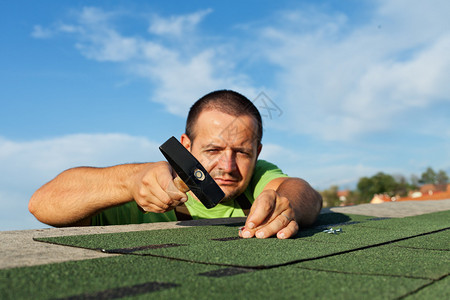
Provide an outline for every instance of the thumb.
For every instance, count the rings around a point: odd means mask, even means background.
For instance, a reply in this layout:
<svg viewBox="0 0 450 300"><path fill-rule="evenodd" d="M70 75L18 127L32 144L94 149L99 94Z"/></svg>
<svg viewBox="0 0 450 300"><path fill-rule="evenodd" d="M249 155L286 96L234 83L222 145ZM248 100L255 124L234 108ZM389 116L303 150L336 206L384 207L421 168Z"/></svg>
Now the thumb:
<svg viewBox="0 0 450 300"><path fill-rule="evenodd" d="M188 192L190 190L189 188L183 181L179 176L177 176L173 179L173 183L176 188L180 191L184 193Z"/></svg>
<svg viewBox="0 0 450 300"><path fill-rule="evenodd" d="M172 168L170 173L169 178L166 178L167 182L166 188L166 192L175 193L184 193L184 194L190 190L189 188L182 180Z"/></svg>
<svg viewBox="0 0 450 300"><path fill-rule="evenodd" d="M188 200L186 192L189 191L189 188L183 184L181 178L180 180L179 178L180 184L176 178L174 180L170 180L167 186L166 191L169 196L173 199L179 201L180 201L184 202ZM183 188L183 186L181 186L181 182L184 186L186 188Z"/></svg>

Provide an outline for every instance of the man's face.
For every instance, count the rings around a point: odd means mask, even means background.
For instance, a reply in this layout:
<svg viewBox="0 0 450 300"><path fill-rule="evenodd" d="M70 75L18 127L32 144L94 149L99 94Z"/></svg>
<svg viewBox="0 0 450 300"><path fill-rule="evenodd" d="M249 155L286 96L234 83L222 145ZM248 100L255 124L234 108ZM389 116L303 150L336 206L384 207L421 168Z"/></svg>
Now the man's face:
<svg viewBox="0 0 450 300"><path fill-rule="evenodd" d="M237 117L215 110L207 110L200 113L196 122L194 130L195 134L195 138L192 142L186 135L182 136L181 141L184 146L194 155L210 174L211 176L225 193L225 199L230 199L235 197L244 192L249 183L261 148L258 144L255 133L256 133L257 127L255 120L250 116L243 116Z"/></svg>

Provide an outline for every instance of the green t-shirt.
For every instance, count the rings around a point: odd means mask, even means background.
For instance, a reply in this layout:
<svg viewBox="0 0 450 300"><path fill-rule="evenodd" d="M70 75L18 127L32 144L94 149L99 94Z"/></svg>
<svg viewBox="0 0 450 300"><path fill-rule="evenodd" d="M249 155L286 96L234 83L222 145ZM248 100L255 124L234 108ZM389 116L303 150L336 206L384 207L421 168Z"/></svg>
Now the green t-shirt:
<svg viewBox="0 0 450 300"><path fill-rule="evenodd" d="M122 205L110 208L103 211L92 218L91 225L115 225L132 224L149 223L173 221L177 221L174 210L164 213L143 213L138 207L135 201L131 201ZM203 204L196 200L188 192L188 201L185 203L193 219L219 218L236 217L241 217L245 216L243 211L235 199L220 203L213 208L207 209ZM250 182L244 194L252 204L255 199L259 195L267 184L272 180L281 177L288 177L278 167L264 160L258 160L256 164L255 169Z"/></svg>

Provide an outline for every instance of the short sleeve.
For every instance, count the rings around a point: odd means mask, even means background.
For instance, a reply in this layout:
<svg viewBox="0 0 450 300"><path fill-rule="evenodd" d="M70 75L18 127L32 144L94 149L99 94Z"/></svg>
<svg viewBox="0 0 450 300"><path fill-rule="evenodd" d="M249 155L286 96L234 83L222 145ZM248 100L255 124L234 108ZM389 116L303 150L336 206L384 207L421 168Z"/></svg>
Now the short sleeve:
<svg viewBox="0 0 450 300"><path fill-rule="evenodd" d="M117 225L132 224L151 223L160 222L175 221L177 220L175 214L173 210L165 213L143 213L138 207L135 201L132 201L118 206L109 208L101 212L92 218L91 225L96 226Z"/></svg>
<svg viewBox="0 0 450 300"><path fill-rule="evenodd" d="M258 160L256 164L254 172L250 183L245 192L245 194L249 200L253 203L254 199L261 193L266 185L271 181L277 178L284 177L288 176L282 172L282 170L275 165L271 163L264 160Z"/></svg>

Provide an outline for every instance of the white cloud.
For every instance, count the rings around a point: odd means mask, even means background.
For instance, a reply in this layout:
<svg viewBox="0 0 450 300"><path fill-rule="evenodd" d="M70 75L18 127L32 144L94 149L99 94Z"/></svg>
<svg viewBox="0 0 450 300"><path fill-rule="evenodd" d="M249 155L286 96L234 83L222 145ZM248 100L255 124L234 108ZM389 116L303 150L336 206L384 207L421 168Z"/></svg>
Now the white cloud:
<svg viewBox="0 0 450 300"><path fill-rule="evenodd" d="M202 10L188 14L163 17L155 15L150 21L149 32L157 36L125 35L116 28L114 21L121 14L90 7L83 9L72 24L66 23L55 26L59 31L76 35L76 46L88 59L122 63L131 74L147 78L153 86L151 100L163 104L169 112L183 116L194 100L211 90L226 88L238 90L250 97L256 96L259 91L270 89L272 98L285 114L275 127L330 140L350 140L364 134L389 130L403 124L410 130L419 130L425 126L408 123L410 110L418 108L430 113L436 104L449 101L449 88L447 83L450 73L450 59L448 55L450 44L450 20L445 14L450 8L448 1L422 2L415 6L403 1L377 1L366 21L361 21L355 26L351 17L341 12L329 13L312 6L306 9L275 12L272 23L259 22L249 26L241 26L247 35L230 38L220 35L211 39L198 31L211 9ZM46 36L47 30L39 26L36 35ZM272 70L266 75L254 74L262 70ZM252 80L261 77L261 81L256 84Z"/></svg>
<svg viewBox="0 0 450 300"><path fill-rule="evenodd" d="M155 90L152 96L152 101L164 104L169 112L182 116L184 116L192 103L201 96L213 90L227 88L235 89L244 92L255 92L248 83L249 79L244 75L234 74L227 70L226 63L214 49L209 49L198 52L187 58L183 58L181 54L170 50L165 51L151 44L151 54L155 54L155 57L148 58L153 62L134 67L134 70L138 72L142 76L150 78L155 82ZM165 57L160 60L156 59L161 56Z"/></svg>
<svg viewBox="0 0 450 300"><path fill-rule="evenodd" d="M126 37L117 32L112 25L113 19L116 15L115 13L110 13L94 7L86 7L78 14L77 25L65 24L60 26L60 30L69 33L74 33L78 34L79 41L76 43L76 47L88 58L101 61L123 62L135 58L139 50L139 40L133 37Z"/></svg>
<svg viewBox="0 0 450 300"><path fill-rule="evenodd" d="M63 24L59 24L58 27L58 31L66 33L76 33L80 31L80 28L72 25Z"/></svg>
<svg viewBox="0 0 450 300"><path fill-rule="evenodd" d="M50 29L46 28L44 28L40 25L35 25L32 30L31 35L33 38L44 39L53 37L54 32Z"/></svg>
<svg viewBox="0 0 450 300"><path fill-rule="evenodd" d="M291 11L284 14L289 17L282 22L261 28L258 43L265 45L263 56L279 69L275 76L279 94L279 104L287 114L281 127L297 130L297 132L313 135L327 139L350 139L361 134L384 130L395 127L399 118L407 119L409 110L418 107L429 109L437 102L450 100L447 80L450 76L449 42L450 32L450 20L444 16L445 6L450 10L450 5L442 1L435 5L428 2L417 8L410 5L393 5L396 1L381 2L381 6L368 22L360 26L352 27L349 19L340 14L326 15L312 11L305 17L305 11Z"/></svg>
<svg viewBox="0 0 450 300"><path fill-rule="evenodd" d="M225 88L235 89L245 93L256 94L256 89L252 88L247 75L235 72L235 63L228 52L232 46L225 44L217 44L204 47L203 41L193 42L201 39L197 33L197 27L204 17L213 11L209 9L185 15L172 16L165 19L155 15L149 28L150 33L161 35L159 39L140 35L127 36L119 32L115 27L113 22L119 13L106 12L98 8L86 7L78 14L74 24L57 24L57 31L76 35L76 47L85 57L102 62L113 62L122 63L130 73L150 80L154 87L151 97L152 101L164 104L169 112L184 116L187 110L195 99L213 90ZM170 36L180 36L179 40L171 40ZM185 34L189 35L189 43Z"/></svg>
<svg viewBox="0 0 450 300"><path fill-rule="evenodd" d="M122 62L133 58L137 53L137 46L139 42L135 39L131 38L126 38L118 35L115 31L105 30L101 33L95 32L89 38L91 43L85 44L87 43L78 42L76 46L86 57L100 61L105 61Z"/></svg>
<svg viewBox="0 0 450 300"><path fill-rule="evenodd" d="M77 165L92 165L106 166L126 162L147 161L155 158L155 155L159 154L158 149L159 145L145 138L128 136L123 134L75 134L52 139L22 142L18 142L2 139L0 139L0 159L1 165L7 167L11 173L5 172L2 175L2 182L15 173L20 177L21 171L28 170L27 174L34 171L39 171L40 174L56 175L55 172ZM21 170L15 170L14 166Z"/></svg>
<svg viewBox="0 0 450 300"><path fill-rule="evenodd" d="M208 9L185 15L172 16L168 18L163 18L159 16L155 15L149 28L149 32L154 34L161 35L170 35L178 37L182 37L184 34L189 33L195 30L197 25L202 21L204 17L212 12L212 9Z"/></svg>
<svg viewBox="0 0 450 300"><path fill-rule="evenodd" d="M379 169L375 167L361 164L330 164L326 165L320 164L310 169L308 173L310 184L314 187L321 190L326 189L332 185L337 185L341 189L355 189L357 183L360 178L366 176L371 176L379 172ZM389 170L384 171L389 173Z"/></svg>
<svg viewBox="0 0 450 300"><path fill-rule="evenodd" d="M28 201L34 191L62 171L69 168L79 166L95 166L102 167L125 163L156 161L164 159L158 150L159 144L142 137L136 137L123 134L76 134L48 139L22 142L5 139L0 137L0 163L2 170L0 177L0 204L3 213L9 215L0 217L0 230L21 229L36 227L37 222L28 214L27 207Z"/></svg>
<svg viewBox="0 0 450 300"><path fill-rule="evenodd" d="M269 161L273 161L280 160L282 157L284 161L295 162L299 160L299 156L298 152L294 151L291 150L279 145L275 144L264 144L261 151L259 158L262 159Z"/></svg>
<svg viewBox="0 0 450 300"><path fill-rule="evenodd" d="M341 188L354 188L360 177L373 175L380 170L376 167L361 163L352 163L350 157L357 155L357 151L338 152L332 149L324 149L319 153L300 147L296 150L287 147L275 144L264 144L260 158L274 163L290 176L303 178L307 181L315 188L321 190L328 188L331 185L337 185ZM386 172L398 170L388 168Z"/></svg>
<svg viewBox="0 0 450 300"><path fill-rule="evenodd" d="M0 188L0 231L11 230L33 229L40 228L47 228L48 226L38 221L28 210L28 199L31 197L32 191L27 191L16 189Z"/></svg>

